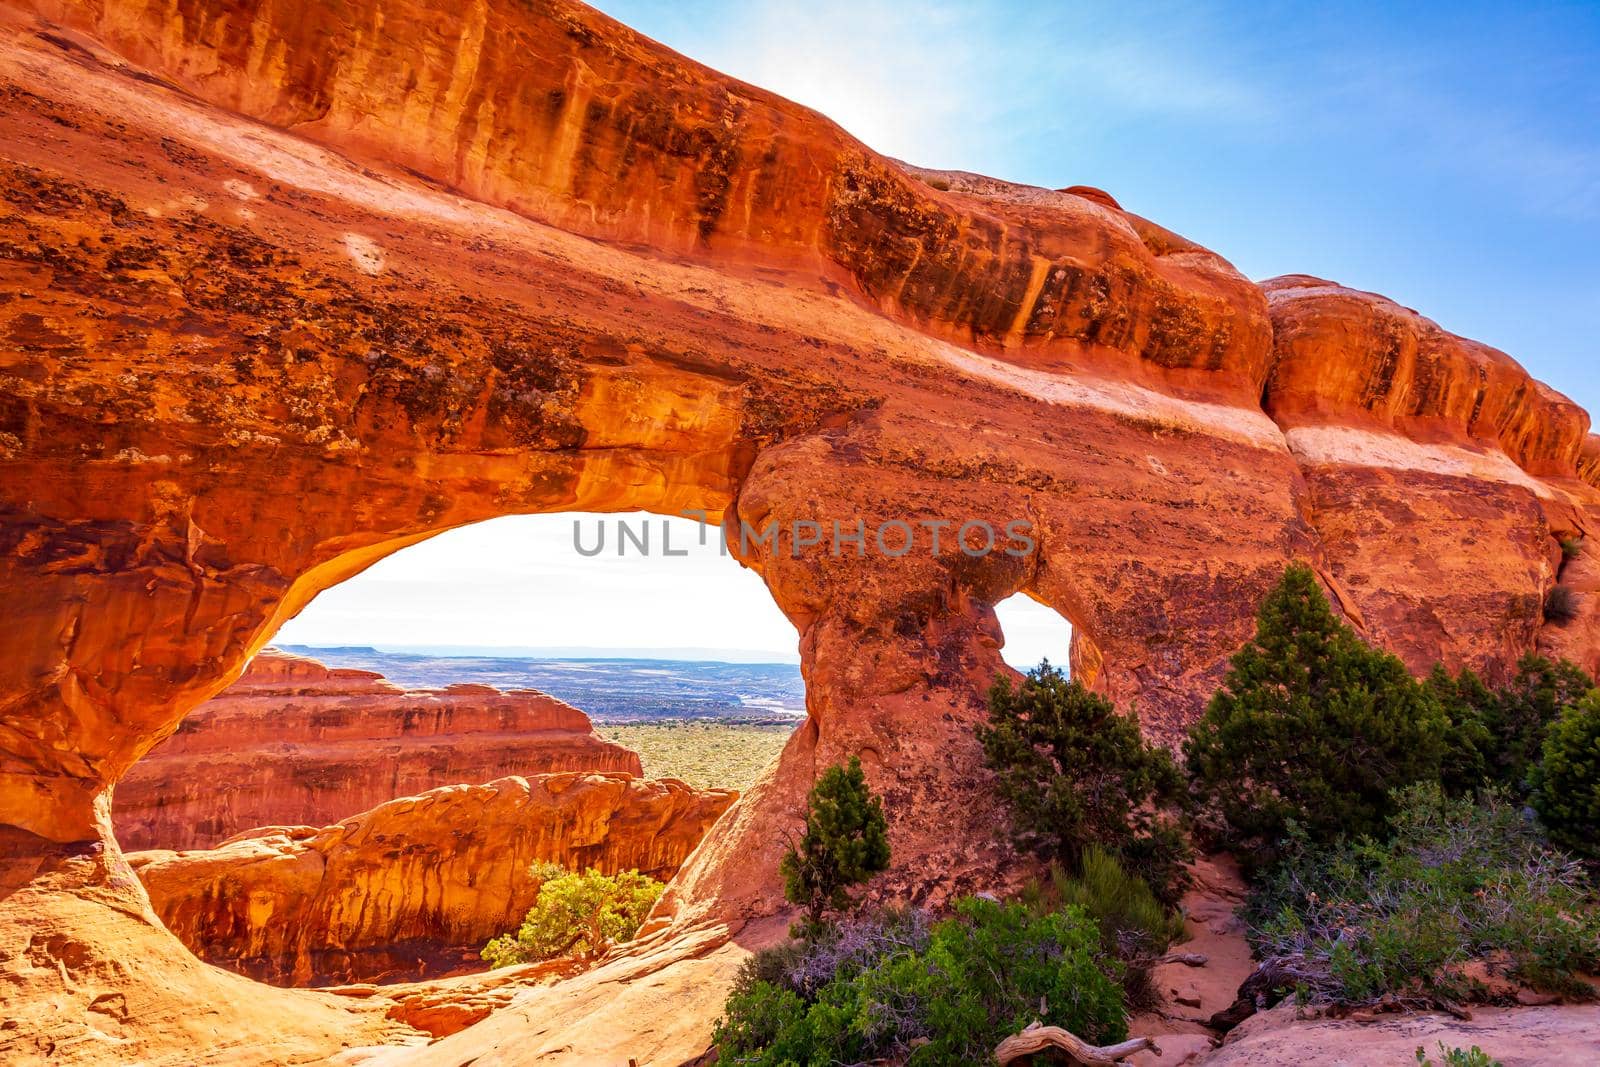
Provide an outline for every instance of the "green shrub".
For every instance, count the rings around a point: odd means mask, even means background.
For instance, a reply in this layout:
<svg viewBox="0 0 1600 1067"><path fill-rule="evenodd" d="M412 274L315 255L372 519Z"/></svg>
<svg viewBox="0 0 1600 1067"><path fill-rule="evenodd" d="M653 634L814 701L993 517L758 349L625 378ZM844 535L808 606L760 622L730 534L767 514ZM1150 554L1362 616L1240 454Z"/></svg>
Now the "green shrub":
<svg viewBox="0 0 1600 1067"><path fill-rule="evenodd" d="M1400 792L1389 842L1366 837L1322 849L1303 847L1293 852L1251 900L1251 941L1261 958L1293 961L1319 997L1360 1003L1390 993L1450 1001L1472 998L1477 990L1461 971L1472 960L1502 959L1517 978L1535 987L1582 996L1588 988L1574 977L1600 963L1600 923L1581 866L1548 846L1516 807L1491 793L1479 800L1447 797L1437 785L1427 783Z"/></svg>
<svg viewBox="0 0 1600 1067"><path fill-rule="evenodd" d="M1151 979L1151 969L1158 958L1186 933L1182 913L1164 906L1144 880L1126 871L1114 855L1097 846L1088 846L1080 859L1077 876L1070 875L1058 865L1052 865L1048 886L1029 885L1022 898L1036 911L1075 906L1095 922L1100 932L1103 951L1123 964L1122 984L1127 1005L1137 1011L1157 1009L1161 998Z"/></svg>
<svg viewBox="0 0 1600 1067"><path fill-rule="evenodd" d="M1440 779L1446 790L1454 794L1470 793L1496 781L1495 764L1498 741L1494 733L1494 724L1499 720L1501 704L1499 696L1485 684L1475 672L1465 668L1454 677L1440 663L1423 683L1430 696L1438 702L1447 721L1440 767Z"/></svg>
<svg viewBox="0 0 1600 1067"><path fill-rule="evenodd" d="M1576 559L1583 553L1583 538L1577 536L1558 539L1564 560L1570 561Z"/></svg>
<svg viewBox="0 0 1600 1067"><path fill-rule="evenodd" d="M634 870L606 876L593 869L581 874L550 864L534 864L529 874L540 883L537 897L516 934L493 938L482 951L481 957L496 967L568 956L584 960L595 960L616 944L632 938L662 892L664 884Z"/></svg>
<svg viewBox="0 0 1600 1067"><path fill-rule="evenodd" d="M852 756L847 766L833 766L824 771L808 796L804 832L798 843L787 848L780 865L787 899L805 909L807 923L818 926L828 910L841 911L854 905L850 890L887 868L891 857L881 800L870 793L859 759Z"/></svg>
<svg viewBox="0 0 1600 1067"><path fill-rule="evenodd" d="M1184 922L1181 913L1162 905L1146 882L1125 870L1114 855L1096 846L1085 849L1079 865L1080 873L1073 877L1057 866L1051 873L1052 888L1059 905L1079 908L1099 925L1104 944L1109 948L1123 947L1125 953L1159 956L1185 935Z"/></svg>
<svg viewBox="0 0 1600 1067"><path fill-rule="evenodd" d="M1447 1048L1442 1042L1437 1045L1440 1058L1437 1063L1429 1058L1424 1048L1420 1046L1415 1051L1417 1063L1423 1067L1503 1067L1502 1062L1492 1058L1479 1047L1475 1045L1469 1050L1453 1047Z"/></svg>
<svg viewBox="0 0 1600 1067"><path fill-rule="evenodd" d="M1553 840L1587 857L1600 859L1600 693L1592 693L1581 702L1565 710L1549 730L1543 746L1542 760L1534 773L1534 806Z"/></svg>
<svg viewBox="0 0 1600 1067"><path fill-rule="evenodd" d="M1489 688L1472 670L1464 669L1455 677L1438 665L1424 684L1443 709L1448 722L1440 779L1447 792L1463 794L1491 785L1518 797L1531 792L1531 773L1541 754L1549 726L1567 709L1594 692L1593 682L1586 673L1568 661L1555 662L1530 653L1520 661L1515 679L1500 691Z"/></svg>
<svg viewBox="0 0 1600 1067"><path fill-rule="evenodd" d="M1548 591L1544 606L1544 615L1547 622L1565 626L1579 615L1579 600L1573 589L1564 585L1555 585Z"/></svg>
<svg viewBox="0 0 1600 1067"><path fill-rule="evenodd" d="M1071 681L1045 661L1016 687L1002 676L989 692L989 722L976 730L988 767L996 773L998 791L1010 810L1013 830L1019 844L1073 870L1087 846L1097 846L1115 855L1170 902L1182 890L1182 864L1190 855L1181 826L1161 810L1182 798L1182 778L1169 752L1145 741L1135 716L1119 714L1108 700Z"/></svg>
<svg viewBox="0 0 1600 1067"><path fill-rule="evenodd" d="M1534 766L1540 761L1547 731L1565 709L1577 703L1594 691L1594 681L1580 668L1568 661L1553 661L1530 653L1520 661L1516 678L1509 687L1499 693L1498 715L1490 721L1494 759L1491 769L1493 779L1521 793L1526 794Z"/></svg>
<svg viewBox="0 0 1600 1067"><path fill-rule="evenodd" d="M1531 771L1540 758L1547 730L1561 713L1593 691L1593 682L1586 673L1568 661L1555 662L1530 653L1519 662L1517 676L1505 687L1494 691L1469 669L1453 677L1440 665L1424 684L1441 705L1449 722L1441 778L1447 790L1464 793L1490 784L1522 797L1529 792Z"/></svg>
<svg viewBox="0 0 1600 1067"><path fill-rule="evenodd" d="M826 1065L890 1059L917 1067L987 1063L999 1041L1036 1020L1068 1029L1094 1043L1114 1042L1127 1035L1120 990L1098 965L1099 934L1093 922L1076 909L1039 915L1020 905L970 898L957 902L954 917L930 926L923 912L900 912L846 921L802 945L759 954L742 971L714 1035L721 1065Z"/></svg>
<svg viewBox="0 0 1600 1067"><path fill-rule="evenodd" d="M1368 646L1335 616L1311 569L1296 563L1261 605L1256 634L1233 658L1225 683L1192 729L1184 750L1195 795L1224 823L1226 836L1267 861L1293 823L1318 844L1346 834L1380 834L1393 810L1389 792L1395 787L1438 778L1449 724L1437 700L1396 657Z"/></svg>

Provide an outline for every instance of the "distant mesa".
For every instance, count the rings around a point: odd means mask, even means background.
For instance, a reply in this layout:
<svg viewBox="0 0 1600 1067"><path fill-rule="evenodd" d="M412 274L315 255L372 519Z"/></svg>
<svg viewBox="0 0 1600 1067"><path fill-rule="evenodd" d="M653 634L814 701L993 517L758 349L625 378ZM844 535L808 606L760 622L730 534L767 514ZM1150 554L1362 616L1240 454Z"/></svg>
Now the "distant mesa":
<svg viewBox="0 0 1600 1067"><path fill-rule="evenodd" d="M798 663L798 656L792 651L785 652L769 649L693 646L584 646L460 645L446 644L394 645L381 649L370 646L331 646L282 643L275 646L281 650L314 658L326 658L345 655L548 660L679 662L761 665Z"/></svg>
<svg viewBox="0 0 1600 1067"><path fill-rule="evenodd" d="M277 651L313 658L319 653L378 655L380 650L372 646L355 645L325 646L312 646L285 644L277 647Z"/></svg>
<svg viewBox="0 0 1600 1067"><path fill-rule="evenodd" d="M268 825L323 825L395 798L451 784L564 771L643 773L637 754L598 735L582 710L532 688L506 692L482 684L454 684L441 689L404 690L373 671L330 667L308 658L270 649L258 655L238 682L188 715L175 734L134 765L115 791L113 820L119 839L127 849L208 847L245 830Z"/></svg>
<svg viewBox="0 0 1600 1067"><path fill-rule="evenodd" d="M375 671L402 689L442 689L460 683L488 685L505 694L527 687L581 708L595 724L693 720L798 722L805 714L804 684L798 664L764 661L751 652L745 659L707 658L700 653L738 651L685 648L617 649L453 646L405 646L369 652L314 648L307 654L330 666ZM286 646L299 653L306 646Z"/></svg>

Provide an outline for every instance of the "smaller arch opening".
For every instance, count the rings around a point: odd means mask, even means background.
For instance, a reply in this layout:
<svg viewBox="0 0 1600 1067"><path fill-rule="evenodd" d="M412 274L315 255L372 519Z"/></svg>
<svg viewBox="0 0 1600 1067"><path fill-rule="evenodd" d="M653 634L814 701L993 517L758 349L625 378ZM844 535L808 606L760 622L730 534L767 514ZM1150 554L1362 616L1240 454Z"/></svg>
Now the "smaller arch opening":
<svg viewBox="0 0 1600 1067"><path fill-rule="evenodd" d="M1044 658L1063 672L1068 672L1073 635L1073 628L1070 622L1052 608L1024 592L1019 592L994 606L1003 636L1002 659L1019 672L1037 667Z"/></svg>

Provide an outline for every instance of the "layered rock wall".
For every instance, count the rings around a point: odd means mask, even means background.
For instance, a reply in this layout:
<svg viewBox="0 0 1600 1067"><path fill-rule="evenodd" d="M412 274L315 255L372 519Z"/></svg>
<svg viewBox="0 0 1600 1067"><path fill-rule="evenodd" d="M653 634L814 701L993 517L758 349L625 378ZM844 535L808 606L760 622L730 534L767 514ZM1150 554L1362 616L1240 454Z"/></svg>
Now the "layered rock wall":
<svg viewBox="0 0 1600 1067"><path fill-rule="evenodd" d="M1125 373L1180 376L1199 388L1255 391L1265 373L1268 330L1262 299L1213 253L1087 196L976 198L943 193L913 178L816 113L681 57L581 3L475 0L456 8L425 0L344 0L307 6L246 0L206 0L158 17L145 0L23 0L22 5L89 33L201 98L343 150L396 164L451 190L579 233L731 262L793 267L845 281L874 307L943 337L1009 348L1030 344L1041 358L1112 363Z"/></svg>
<svg viewBox="0 0 1600 1067"><path fill-rule="evenodd" d="M565 773L500 779L483 785L456 785L390 801L327 827L266 827L209 850L136 852L128 857L164 924L202 959L267 982L296 985L417 979L484 967L477 953L490 938L517 928L537 893L527 871L536 860L607 873L637 869L661 879L669 878L738 794L724 790L696 790L676 780L647 781L624 775Z"/></svg>
<svg viewBox="0 0 1600 1067"><path fill-rule="evenodd" d="M201 849L253 827L291 824L320 826L390 800L447 784L484 782L511 774L526 776L558 771L610 771L642 776L638 754L598 736L583 711L532 689L506 692L482 685L454 685L442 690L404 691L371 671L332 669L303 657L268 650L258 655L238 682L191 713L173 736L136 764L117 786L112 813L119 841L126 849Z"/></svg>
<svg viewBox="0 0 1600 1067"><path fill-rule="evenodd" d="M1561 544L1594 527L1593 492L1583 460L1589 417L1581 408L1530 376L1507 354L1455 334L1385 298L1302 275L1265 281L1274 330L1274 366L1264 392L1265 409L1281 427L1307 488L1303 509L1323 548L1326 579L1367 639L1396 651L1419 673L1439 661L1454 669L1467 665L1502 681L1521 654L1535 648L1545 624L1544 599L1563 573Z"/></svg>

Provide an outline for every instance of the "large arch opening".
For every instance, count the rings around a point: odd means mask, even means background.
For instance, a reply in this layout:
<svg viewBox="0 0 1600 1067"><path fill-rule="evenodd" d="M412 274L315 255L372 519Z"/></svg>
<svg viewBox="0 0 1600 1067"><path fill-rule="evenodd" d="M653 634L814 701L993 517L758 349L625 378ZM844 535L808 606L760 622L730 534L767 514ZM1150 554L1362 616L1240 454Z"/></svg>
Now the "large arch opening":
<svg viewBox="0 0 1600 1067"><path fill-rule="evenodd" d="M434 652L445 656L510 655L576 658L598 651L625 658L673 658L706 661L798 662L795 629L774 605L758 574L737 564L721 546L720 531L687 518L631 513L566 512L500 517L450 530L386 558L320 595L271 638L277 646L367 645L395 652Z"/></svg>
<svg viewBox="0 0 1600 1067"><path fill-rule="evenodd" d="M317 596L281 629L235 684L189 713L175 735L133 766L116 791L112 822L160 917L202 959L276 985L313 985L434 978L487 969L476 953L488 939L515 929L537 889L528 868L540 862L610 875L633 869L669 880L716 821L777 757L806 714L795 628L774 603L761 578L731 558L717 526L643 513L568 513L485 519L404 548Z"/></svg>
<svg viewBox="0 0 1600 1067"><path fill-rule="evenodd" d="M601 734L638 752L647 778L679 778L697 787L746 790L806 714L795 627L775 605L758 574L731 561L718 529L687 517L576 512L499 518L453 530L395 554L322 594L274 637L273 646L339 667L378 671L401 687L470 684L541 690L586 712Z"/></svg>
<svg viewBox="0 0 1600 1067"><path fill-rule="evenodd" d="M498 518L452 530L386 558L359 575L325 592L274 636L274 646L339 667L378 671L401 687L485 685L503 690L536 689L580 708L604 736L639 752L647 778L676 777L697 787L746 790L806 714L795 627L777 608L759 575L732 560L717 528L687 517L569 512Z"/></svg>

